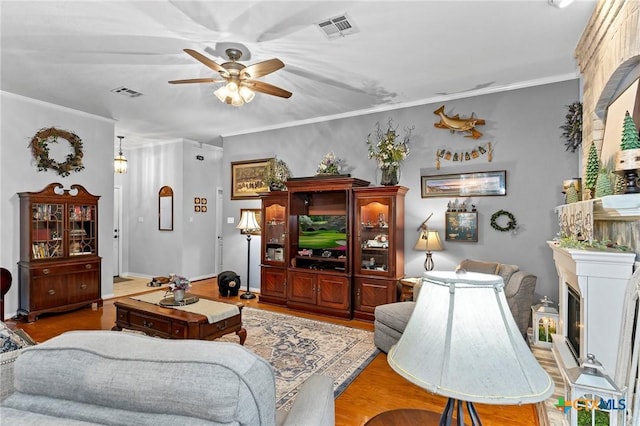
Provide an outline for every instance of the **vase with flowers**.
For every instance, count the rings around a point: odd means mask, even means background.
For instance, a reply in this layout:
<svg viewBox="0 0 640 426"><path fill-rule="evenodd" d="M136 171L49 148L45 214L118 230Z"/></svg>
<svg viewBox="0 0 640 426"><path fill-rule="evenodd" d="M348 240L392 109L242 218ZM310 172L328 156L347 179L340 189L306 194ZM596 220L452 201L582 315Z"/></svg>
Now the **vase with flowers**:
<svg viewBox="0 0 640 426"><path fill-rule="evenodd" d="M319 164L317 168L316 175L339 175L341 172L345 161L336 156L333 152L328 152L324 157Z"/></svg>
<svg viewBox="0 0 640 426"><path fill-rule="evenodd" d="M189 280L185 277L174 274L170 274L169 281L169 287L168 291L173 292L174 302L182 302L184 299L186 291L191 288L191 284Z"/></svg>
<svg viewBox="0 0 640 426"><path fill-rule="evenodd" d="M367 136L367 143L369 154L369 159L375 159L381 171L381 185L389 186L398 184L399 180L399 173L401 164L407 157L409 153L409 143L411 134L415 126L409 127L405 127L405 136L400 140L397 128L393 126L393 120L389 119L387 124L387 129L383 131L378 121L375 131Z"/></svg>

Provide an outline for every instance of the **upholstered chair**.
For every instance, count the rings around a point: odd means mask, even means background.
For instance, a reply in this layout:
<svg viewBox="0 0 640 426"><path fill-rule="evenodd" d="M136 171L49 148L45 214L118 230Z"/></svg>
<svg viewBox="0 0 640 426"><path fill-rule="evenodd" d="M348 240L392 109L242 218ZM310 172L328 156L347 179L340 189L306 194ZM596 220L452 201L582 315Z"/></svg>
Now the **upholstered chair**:
<svg viewBox="0 0 640 426"><path fill-rule="evenodd" d="M502 276L505 286L505 295L513 317L522 335L526 336L531 316L531 310L537 277L531 273L520 271L518 266L477 260L465 259L455 269L463 269L469 272L485 273ZM415 306L415 302L420 293L421 283L417 283L413 290L413 301L385 304L376 307L374 313L374 342L379 349L386 353L399 339L403 332Z"/></svg>

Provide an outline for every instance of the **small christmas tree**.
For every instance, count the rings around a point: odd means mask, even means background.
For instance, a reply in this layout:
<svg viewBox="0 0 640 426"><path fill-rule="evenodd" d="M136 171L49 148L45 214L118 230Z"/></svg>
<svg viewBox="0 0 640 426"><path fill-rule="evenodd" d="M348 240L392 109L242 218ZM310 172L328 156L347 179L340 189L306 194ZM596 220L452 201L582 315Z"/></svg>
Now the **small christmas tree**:
<svg viewBox="0 0 640 426"><path fill-rule="evenodd" d="M604 167L602 167L599 174L598 174L595 192L595 197L598 198L609 195L613 193L611 180L610 173L608 169Z"/></svg>
<svg viewBox="0 0 640 426"><path fill-rule="evenodd" d="M574 185L571 185L567 190L565 196L565 204L569 204L574 203L579 201L580 199L579 195Z"/></svg>
<svg viewBox="0 0 640 426"><path fill-rule="evenodd" d="M586 171L585 188L591 191L592 195L596 185L597 178L600 170L600 163L597 151L594 143L592 142L589 150L587 162L586 167Z"/></svg>
<svg viewBox="0 0 640 426"><path fill-rule="evenodd" d="M633 120L628 111L627 110L623 122L623 128L621 145L620 146L621 150L640 149L640 138L637 129Z"/></svg>

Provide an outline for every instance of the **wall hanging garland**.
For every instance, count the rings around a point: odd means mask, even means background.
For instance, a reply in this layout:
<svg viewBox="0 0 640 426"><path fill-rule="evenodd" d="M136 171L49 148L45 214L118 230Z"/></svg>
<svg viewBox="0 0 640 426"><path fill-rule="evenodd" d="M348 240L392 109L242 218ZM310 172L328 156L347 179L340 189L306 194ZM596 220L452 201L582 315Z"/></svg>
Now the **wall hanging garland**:
<svg viewBox="0 0 640 426"><path fill-rule="evenodd" d="M517 231L517 222L513 214L507 211L501 209L493 214L491 217L490 223L492 228L500 232ZM503 216L507 216L508 220L505 226L501 226L497 223L498 219Z"/></svg>
<svg viewBox="0 0 640 426"><path fill-rule="evenodd" d="M68 176L73 171L78 172L85 168L82 163L83 153L83 146L82 141L79 136L71 132L52 127L39 130L31 140L30 145L32 152L37 164L38 171L45 171L49 169L54 169L60 175L64 177ZM69 153L66 157L66 161L60 163L49 157L49 143L58 143L58 137L67 140L73 149L73 153Z"/></svg>
<svg viewBox="0 0 640 426"><path fill-rule="evenodd" d="M443 160L458 162L470 161L480 157L481 156L486 154L489 162L491 162L493 158L493 150L492 143L490 142L483 145L478 145L469 151L463 152L456 152L452 153L450 150L444 149L438 149L436 153L436 169L440 170L440 161Z"/></svg>

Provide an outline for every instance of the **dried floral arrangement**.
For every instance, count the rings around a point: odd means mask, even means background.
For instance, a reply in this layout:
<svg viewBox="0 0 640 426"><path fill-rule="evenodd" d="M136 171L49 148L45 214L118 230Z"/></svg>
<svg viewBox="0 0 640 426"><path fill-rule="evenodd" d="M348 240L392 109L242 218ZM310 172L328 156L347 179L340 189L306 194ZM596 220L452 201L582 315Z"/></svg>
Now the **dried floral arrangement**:
<svg viewBox="0 0 640 426"><path fill-rule="evenodd" d="M68 176L73 171L78 172L85 168L82 163L83 153L83 146L82 141L79 136L71 132L50 127L42 129L37 132L31 140L30 145L32 152L37 164L38 171L45 171L49 169L55 170L58 174L64 177ZM49 157L49 143L58 143L59 138L67 140L73 149L73 153L69 153L66 157L66 161L59 162Z"/></svg>

